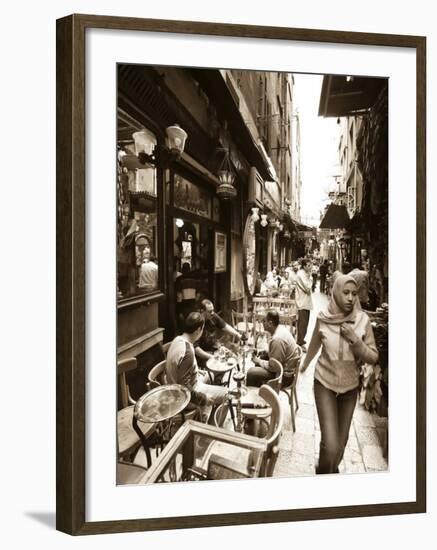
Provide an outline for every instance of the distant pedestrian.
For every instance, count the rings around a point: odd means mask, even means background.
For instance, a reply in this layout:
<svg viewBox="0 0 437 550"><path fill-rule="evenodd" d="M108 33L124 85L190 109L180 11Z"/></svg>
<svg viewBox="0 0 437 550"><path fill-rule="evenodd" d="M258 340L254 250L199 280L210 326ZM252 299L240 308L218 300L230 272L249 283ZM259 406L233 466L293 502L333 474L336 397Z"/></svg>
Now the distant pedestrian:
<svg viewBox="0 0 437 550"><path fill-rule="evenodd" d="M326 279L328 272L328 262L329 261L325 260L324 261L321 265L319 270L320 280L320 292L325 293L326 291Z"/></svg>
<svg viewBox="0 0 437 550"><path fill-rule="evenodd" d="M327 309L319 314L306 355L301 366L301 373L306 370L315 356L321 351L316 365L314 377L314 394L321 432L319 463L315 473L338 473L338 468L343 456L357 399L359 384L359 363L375 364L378 360L378 354L370 321L368 315L362 311L359 303L357 284L351 276L340 275L336 278Z"/></svg>
<svg viewBox="0 0 437 550"><path fill-rule="evenodd" d="M313 279L312 288L312 292L315 292L316 288L319 270L319 268L316 262L313 262L312 267L312 281Z"/></svg>
<svg viewBox="0 0 437 550"><path fill-rule="evenodd" d="M356 262L353 266L354 268L349 273L351 277L353 277L357 284L358 290L358 297L361 305L363 309L368 309L369 295L369 277L368 272L361 268L360 262Z"/></svg>
<svg viewBox="0 0 437 550"><path fill-rule="evenodd" d="M297 330L297 344L301 346L303 351L306 351L305 345L306 343L305 338L309 321L310 311L313 307L312 302L312 275L311 277L312 262L308 259L303 259L301 265L302 267L299 271L296 278L296 306L298 311Z"/></svg>

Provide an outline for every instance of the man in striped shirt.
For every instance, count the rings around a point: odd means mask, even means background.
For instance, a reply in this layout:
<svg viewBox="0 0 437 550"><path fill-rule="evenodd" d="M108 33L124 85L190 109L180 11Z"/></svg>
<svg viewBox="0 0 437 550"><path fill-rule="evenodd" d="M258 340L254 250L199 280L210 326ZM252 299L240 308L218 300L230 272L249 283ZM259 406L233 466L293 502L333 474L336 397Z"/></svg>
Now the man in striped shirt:
<svg viewBox="0 0 437 550"><path fill-rule="evenodd" d="M201 407L203 420L207 421L213 405L217 405L223 402L227 396L227 388L210 384L210 379L207 372L200 371L198 367L193 344L199 339L202 334L204 327L204 318L199 312L191 312L185 320L183 334L174 338L167 353L166 370L168 383L175 383L183 385L187 387L191 393L191 402Z"/></svg>

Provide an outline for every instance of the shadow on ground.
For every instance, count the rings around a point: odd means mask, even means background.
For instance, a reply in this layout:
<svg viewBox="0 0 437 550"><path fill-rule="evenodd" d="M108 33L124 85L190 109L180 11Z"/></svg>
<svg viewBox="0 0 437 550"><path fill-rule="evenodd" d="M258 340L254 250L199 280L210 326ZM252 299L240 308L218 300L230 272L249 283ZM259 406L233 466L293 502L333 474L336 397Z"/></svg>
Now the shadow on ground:
<svg viewBox="0 0 437 550"><path fill-rule="evenodd" d="M55 512L35 512L31 511L31 512L28 511L24 513L28 517L50 528L55 529L56 525L56 516Z"/></svg>

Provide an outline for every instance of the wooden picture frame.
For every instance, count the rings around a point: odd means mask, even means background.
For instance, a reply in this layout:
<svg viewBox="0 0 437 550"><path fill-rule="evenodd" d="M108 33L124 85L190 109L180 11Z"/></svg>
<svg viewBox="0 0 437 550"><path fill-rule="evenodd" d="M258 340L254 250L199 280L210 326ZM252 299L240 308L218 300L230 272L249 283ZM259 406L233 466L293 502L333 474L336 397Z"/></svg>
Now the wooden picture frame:
<svg viewBox="0 0 437 550"><path fill-rule="evenodd" d="M418 36L395 35L197 22L141 19L80 14L57 20L57 310L57 426L57 530L74 535L281 522L426 512L426 38ZM86 230L86 196L85 87L86 33L88 29L104 29L244 38L263 40L313 42L325 44L348 44L403 48L416 52L416 195L417 199L416 316L416 482L415 497L406 502L377 503L357 505L230 513L104 521L86 521L86 459L85 434L87 419L86 406Z"/></svg>

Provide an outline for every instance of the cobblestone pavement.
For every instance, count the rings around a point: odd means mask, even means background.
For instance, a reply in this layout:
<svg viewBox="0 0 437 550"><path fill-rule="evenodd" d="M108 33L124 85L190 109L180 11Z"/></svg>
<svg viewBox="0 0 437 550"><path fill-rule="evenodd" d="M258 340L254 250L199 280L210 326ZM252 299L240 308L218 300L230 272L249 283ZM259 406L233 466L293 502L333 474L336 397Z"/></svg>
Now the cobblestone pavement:
<svg viewBox="0 0 437 550"><path fill-rule="evenodd" d="M313 393L314 370L316 360L315 358L305 373L299 375L297 389L299 408L296 413L296 433L292 432L290 411L287 397L282 391L280 396L285 415L284 429L279 446L280 450L273 477L288 477L298 475L314 475L319 452L320 436L320 431ZM349 438L343 460L339 467L340 473L358 473L384 471L388 469L387 460L383 457L382 445L386 431L387 419L367 412L361 405L357 404L352 422ZM307 337L308 342L314 326L317 313L327 304L327 296L317 291L313 294L314 308L311 313Z"/></svg>

